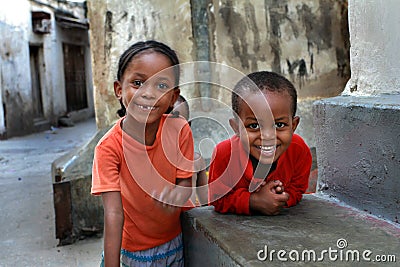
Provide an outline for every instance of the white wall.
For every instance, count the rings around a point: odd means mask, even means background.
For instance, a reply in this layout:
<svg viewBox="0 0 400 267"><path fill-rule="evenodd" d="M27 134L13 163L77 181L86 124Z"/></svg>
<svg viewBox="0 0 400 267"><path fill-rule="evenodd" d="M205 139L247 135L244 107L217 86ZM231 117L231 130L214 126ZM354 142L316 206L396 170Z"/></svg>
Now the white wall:
<svg viewBox="0 0 400 267"><path fill-rule="evenodd" d="M351 78L347 84L343 94L362 95L373 95L381 93L393 93L400 92L400 55L399 51L400 39L400 17L398 13L400 10L400 2L397 0L387 0L383 1L375 0L349 0L349 26L351 47L350 49L351 71Z"/></svg>

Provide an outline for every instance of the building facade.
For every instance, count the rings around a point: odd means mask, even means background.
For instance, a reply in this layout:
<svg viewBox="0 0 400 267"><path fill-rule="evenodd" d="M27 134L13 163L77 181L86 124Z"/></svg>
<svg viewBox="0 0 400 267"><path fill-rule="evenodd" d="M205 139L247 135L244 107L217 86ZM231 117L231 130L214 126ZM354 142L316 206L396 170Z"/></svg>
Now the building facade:
<svg viewBox="0 0 400 267"><path fill-rule="evenodd" d="M94 116L93 91L89 41L88 32L89 25L86 18L86 4L60 0L45 0L41 1L31 0L16 0L11 3L1 0L0 21L0 33L2 37L0 43L0 137L5 138L28 134L34 132L48 129L52 126L58 126L61 118L67 118L71 123Z"/></svg>

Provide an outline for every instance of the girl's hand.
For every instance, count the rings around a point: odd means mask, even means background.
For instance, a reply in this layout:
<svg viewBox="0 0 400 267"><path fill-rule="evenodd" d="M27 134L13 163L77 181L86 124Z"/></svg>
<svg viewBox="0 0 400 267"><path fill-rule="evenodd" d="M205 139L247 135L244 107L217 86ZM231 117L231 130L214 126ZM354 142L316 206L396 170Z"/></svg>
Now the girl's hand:
<svg viewBox="0 0 400 267"><path fill-rule="evenodd" d="M191 177L186 179L181 179L177 178L177 186L167 187L163 188L163 189L158 195L158 192L153 192L152 197L162 204L163 207L168 210L174 211L178 208L184 207L192 193L192 187L191 189L192 181Z"/></svg>

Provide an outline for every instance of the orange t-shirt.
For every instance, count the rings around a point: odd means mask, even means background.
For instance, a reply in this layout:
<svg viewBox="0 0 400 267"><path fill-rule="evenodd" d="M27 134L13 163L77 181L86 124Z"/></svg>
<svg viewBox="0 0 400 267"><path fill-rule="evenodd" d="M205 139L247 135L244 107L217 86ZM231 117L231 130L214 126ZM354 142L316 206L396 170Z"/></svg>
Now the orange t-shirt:
<svg viewBox="0 0 400 267"><path fill-rule="evenodd" d="M165 243L173 239L181 232L180 218L180 208L176 212L166 211L149 195L156 189L163 188L169 182L171 186L175 185L176 178L187 178L191 179L194 148L192 133L185 119L164 115L160 122L155 142L150 146L146 146L138 142L122 131L121 124L122 118L104 135L95 148L92 176L92 183L91 194L98 195L103 192L120 191L124 212L124 222L122 238L122 248L131 251L145 250Z"/></svg>

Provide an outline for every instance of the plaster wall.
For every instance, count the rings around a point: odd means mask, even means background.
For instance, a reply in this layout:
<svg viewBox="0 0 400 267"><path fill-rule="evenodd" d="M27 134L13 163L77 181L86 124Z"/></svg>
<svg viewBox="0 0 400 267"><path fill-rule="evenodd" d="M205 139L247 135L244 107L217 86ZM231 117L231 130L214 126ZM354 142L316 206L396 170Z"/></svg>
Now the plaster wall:
<svg viewBox="0 0 400 267"><path fill-rule="evenodd" d="M27 26L30 19L25 15L29 13L29 6L27 1L17 0L11 5L2 0L0 14L0 36L2 36L0 43L0 55L2 59L1 69L2 81L2 99L5 107L4 112L6 115L5 122L8 128L11 128L17 134L22 132L28 128L32 127L32 119L30 114L31 106L30 102L31 86L30 79L26 75L30 73L29 64L29 46L25 45L28 43ZM11 118L10 114L14 114Z"/></svg>
<svg viewBox="0 0 400 267"><path fill-rule="evenodd" d="M351 43L350 56L350 63L352 71L351 78L347 84L343 94L358 95L373 95L383 93L396 93L400 92L400 79L398 74L400 71L400 53L398 53L398 45L400 42L400 17L398 16L399 2L395 0L379 1L363 1L349 0L349 7L350 39Z"/></svg>
<svg viewBox="0 0 400 267"><path fill-rule="evenodd" d="M88 0L88 17L90 21L90 41L92 48L93 82L94 87L96 118L97 124L99 128L103 128L111 124L118 118L116 112L120 107L113 90L113 83L116 78L117 66L120 55L132 44L138 41L150 39L155 39L164 42L172 47L176 51L181 62L190 62L194 60L192 56L193 43L191 39L192 35L191 14L189 1L184 0L162 1L157 0L137 1L133 4L129 1L116 1L112 0L106 1Z"/></svg>

